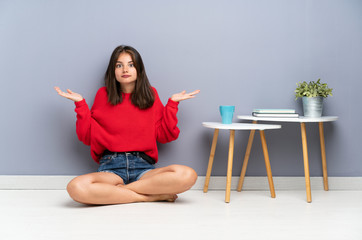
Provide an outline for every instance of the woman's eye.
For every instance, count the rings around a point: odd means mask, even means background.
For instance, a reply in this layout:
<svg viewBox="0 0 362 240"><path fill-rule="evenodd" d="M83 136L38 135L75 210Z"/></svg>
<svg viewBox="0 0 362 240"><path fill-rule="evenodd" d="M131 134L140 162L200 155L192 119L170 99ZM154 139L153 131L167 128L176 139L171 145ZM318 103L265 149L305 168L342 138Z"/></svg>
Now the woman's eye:
<svg viewBox="0 0 362 240"><path fill-rule="evenodd" d="M122 64L118 64L117 63L116 68L121 68L122 66Z"/></svg>
<svg viewBox="0 0 362 240"><path fill-rule="evenodd" d="M129 64L129 67L134 67L134 64Z"/></svg>

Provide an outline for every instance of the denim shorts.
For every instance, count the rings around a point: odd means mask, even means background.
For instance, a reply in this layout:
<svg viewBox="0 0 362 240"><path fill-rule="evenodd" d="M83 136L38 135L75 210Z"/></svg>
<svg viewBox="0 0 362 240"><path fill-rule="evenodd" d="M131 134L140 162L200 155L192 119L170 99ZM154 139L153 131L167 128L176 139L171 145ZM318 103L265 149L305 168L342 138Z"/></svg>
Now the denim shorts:
<svg viewBox="0 0 362 240"><path fill-rule="evenodd" d="M97 172L110 172L115 174L119 176L124 180L124 184L128 184L138 180L146 173L156 167L142 158L138 152L123 152L121 153L108 153L103 156L100 160L100 165Z"/></svg>

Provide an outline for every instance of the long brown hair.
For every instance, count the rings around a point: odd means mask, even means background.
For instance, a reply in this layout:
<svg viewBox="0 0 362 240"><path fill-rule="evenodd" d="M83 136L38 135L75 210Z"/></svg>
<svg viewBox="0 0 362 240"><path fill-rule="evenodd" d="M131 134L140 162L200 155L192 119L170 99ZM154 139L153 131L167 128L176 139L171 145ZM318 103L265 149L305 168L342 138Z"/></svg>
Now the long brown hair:
<svg viewBox="0 0 362 240"><path fill-rule="evenodd" d="M145 109L150 107L153 105L155 98L154 93L152 89L145 71L144 65L141 57L137 50L130 46L122 45L115 48L111 56L107 70L105 74L105 84L107 89L108 97L108 102L113 105L117 105L123 101L122 96L122 91L120 83L116 79L115 73L116 63L120 54L125 52L131 55L132 60L137 72L137 78L134 90L131 95L131 103L141 109Z"/></svg>

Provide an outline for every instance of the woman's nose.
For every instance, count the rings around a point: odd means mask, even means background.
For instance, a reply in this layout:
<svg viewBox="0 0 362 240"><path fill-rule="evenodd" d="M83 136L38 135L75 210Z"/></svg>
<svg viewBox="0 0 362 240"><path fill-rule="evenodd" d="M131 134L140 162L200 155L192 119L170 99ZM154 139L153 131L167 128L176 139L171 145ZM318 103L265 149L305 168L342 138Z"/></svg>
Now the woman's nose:
<svg viewBox="0 0 362 240"><path fill-rule="evenodd" d="M124 67L123 68L123 72L128 72L128 67L126 66Z"/></svg>

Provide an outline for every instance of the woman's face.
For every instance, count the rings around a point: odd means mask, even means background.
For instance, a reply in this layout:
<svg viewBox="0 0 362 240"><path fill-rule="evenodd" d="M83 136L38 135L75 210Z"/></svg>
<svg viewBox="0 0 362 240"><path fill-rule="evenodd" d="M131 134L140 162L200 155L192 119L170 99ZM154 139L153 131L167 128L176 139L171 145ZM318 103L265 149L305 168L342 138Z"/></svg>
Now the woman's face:
<svg viewBox="0 0 362 240"><path fill-rule="evenodd" d="M125 52L124 52L119 55L119 56L116 63L115 73L116 79L121 85L123 91L126 92L132 92L134 88L136 80L137 80L137 71L134 65L134 63L130 54Z"/></svg>

